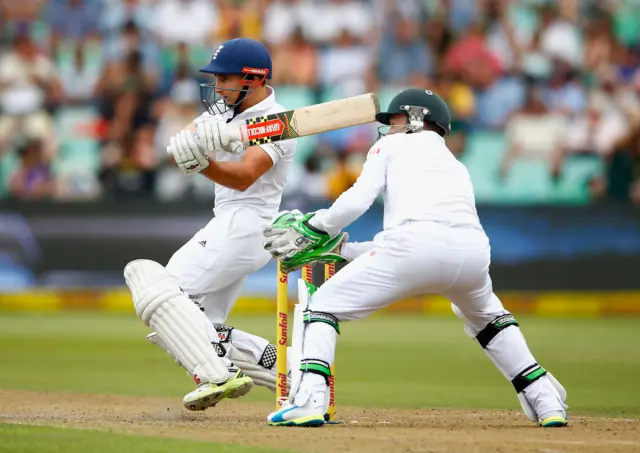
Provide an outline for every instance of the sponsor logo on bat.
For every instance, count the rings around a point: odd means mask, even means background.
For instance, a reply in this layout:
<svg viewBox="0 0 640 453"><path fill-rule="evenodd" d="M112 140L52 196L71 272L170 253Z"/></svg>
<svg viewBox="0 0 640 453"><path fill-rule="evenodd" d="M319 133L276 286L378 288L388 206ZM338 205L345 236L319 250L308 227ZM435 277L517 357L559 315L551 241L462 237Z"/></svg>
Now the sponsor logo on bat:
<svg viewBox="0 0 640 453"><path fill-rule="evenodd" d="M247 135L250 140L281 135L283 131L284 127L283 122L279 119L275 119L252 125L247 125Z"/></svg>

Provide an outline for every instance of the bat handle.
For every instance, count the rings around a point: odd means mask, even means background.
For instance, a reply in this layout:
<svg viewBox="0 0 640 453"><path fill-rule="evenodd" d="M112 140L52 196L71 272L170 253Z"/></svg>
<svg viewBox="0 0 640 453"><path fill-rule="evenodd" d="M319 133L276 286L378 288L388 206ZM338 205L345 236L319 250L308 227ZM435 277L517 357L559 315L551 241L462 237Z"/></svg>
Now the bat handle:
<svg viewBox="0 0 640 453"><path fill-rule="evenodd" d="M246 145L248 141L246 131L246 127L242 126L235 125L231 125L227 124L227 132L231 141L239 141Z"/></svg>

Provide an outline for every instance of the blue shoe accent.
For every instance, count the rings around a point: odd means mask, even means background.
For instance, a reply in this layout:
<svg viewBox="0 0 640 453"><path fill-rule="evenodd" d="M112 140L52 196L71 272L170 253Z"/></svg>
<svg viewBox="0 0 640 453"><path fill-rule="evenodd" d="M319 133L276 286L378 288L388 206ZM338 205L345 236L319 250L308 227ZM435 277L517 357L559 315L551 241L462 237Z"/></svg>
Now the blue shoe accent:
<svg viewBox="0 0 640 453"><path fill-rule="evenodd" d="M291 407L284 409L282 409L275 413L271 419L268 421L275 423L279 423L286 422L285 418L284 420L283 415L291 411L292 410L296 409L300 406L291 406Z"/></svg>
<svg viewBox="0 0 640 453"><path fill-rule="evenodd" d="M304 427L319 427L325 425L324 415L320 414L295 418L288 420L284 419L284 415L291 411L299 408L299 406L292 406L280 410L267 419L270 426Z"/></svg>

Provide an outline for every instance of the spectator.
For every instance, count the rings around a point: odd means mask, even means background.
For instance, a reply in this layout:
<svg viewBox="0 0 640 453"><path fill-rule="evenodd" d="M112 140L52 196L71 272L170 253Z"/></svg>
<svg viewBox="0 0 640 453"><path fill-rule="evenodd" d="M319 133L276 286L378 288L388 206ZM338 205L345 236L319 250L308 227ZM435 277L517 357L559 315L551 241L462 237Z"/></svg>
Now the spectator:
<svg viewBox="0 0 640 453"><path fill-rule="evenodd" d="M485 12L487 49L498 58L501 67L508 71L517 67L518 62L522 49L526 47L531 40L531 35L530 30L525 27L515 27L509 17L510 7L514 4L501 0L491 0L487 2L487 8Z"/></svg>
<svg viewBox="0 0 640 453"><path fill-rule="evenodd" d="M418 25L415 21L408 19L400 19L396 22L393 35L383 37L378 57L378 70L381 82L399 86L407 86L413 81L419 86L426 86L428 82L428 77L432 75L434 67L433 58L427 44L420 39L418 31Z"/></svg>
<svg viewBox="0 0 640 453"><path fill-rule="evenodd" d="M585 112L579 114L571 123L566 132L566 141L564 145L565 154L591 154L598 155L604 158L611 153L615 145L624 135L627 129L627 125L624 119L621 115L617 115L607 114L606 105L601 98L593 97L589 103Z"/></svg>
<svg viewBox="0 0 640 453"><path fill-rule="evenodd" d="M58 47L61 41L66 40L77 42L89 39L95 39L100 38L98 34L99 28L98 18L101 16L100 3L92 0L51 0L47 14L47 19L51 26L51 32L52 48L55 56Z"/></svg>
<svg viewBox="0 0 640 453"><path fill-rule="evenodd" d="M617 49L618 45L613 34L611 21L607 18L602 18L593 20L588 23L585 31L585 47L584 66L585 70L593 73L605 69L611 62Z"/></svg>
<svg viewBox="0 0 640 453"><path fill-rule="evenodd" d="M612 200L640 204L640 122L636 122L625 135L615 145L612 152L606 157L606 171L604 177L594 179L590 185L592 195L595 200Z"/></svg>
<svg viewBox="0 0 640 453"><path fill-rule="evenodd" d="M518 56L519 63L518 68L532 84L542 84L551 76L552 68L552 59L543 51L541 37L542 33L539 28L534 33L528 46L523 47Z"/></svg>
<svg viewBox="0 0 640 453"><path fill-rule="evenodd" d="M577 67L581 65L583 61L583 55L581 42L579 32L576 26L568 20L560 16L559 7L553 2L546 2L540 9L541 47L546 54L561 61L568 63L570 66Z"/></svg>
<svg viewBox="0 0 640 453"><path fill-rule="evenodd" d="M510 115L522 107L525 99L525 86L519 78L514 76L507 76L501 77L492 66L484 64L480 61L476 62L472 60L468 62L468 66L465 67L462 80L468 83L474 90L476 101L476 114L472 121L472 129L499 129L504 127Z"/></svg>
<svg viewBox="0 0 640 453"><path fill-rule="evenodd" d="M559 167L557 162L560 158L562 142L566 134L567 122L566 117L560 114L551 112L547 109L539 94L536 90L529 90L523 108L509 119L506 129L506 137L509 144L501 165L501 173L504 177L515 159L536 159L549 163L550 168Z"/></svg>
<svg viewBox="0 0 640 453"><path fill-rule="evenodd" d="M476 113L476 102L474 93L470 86L444 70L437 75L434 85L434 91L438 93L447 103L451 111L452 117L452 130L447 140L447 144L449 148L456 157L460 158L464 152L467 134L471 127L471 123Z"/></svg>
<svg viewBox="0 0 640 453"><path fill-rule="evenodd" d="M106 45L105 60L107 64L122 64L128 55L134 52L140 52L142 56L142 64L147 78L153 78L158 68L160 57L160 52L155 42L148 36L144 36L138 25L134 21L130 21L125 24L120 32L109 40Z"/></svg>
<svg viewBox="0 0 640 453"><path fill-rule="evenodd" d="M340 150L336 155L336 161L327 175L327 195L330 201L336 200L340 195L354 184L359 175L359 171L355 168L356 166L349 163L349 154L344 150Z"/></svg>
<svg viewBox="0 0 640 453"><path fill-rule="evenodd" d="M153 129L150 125L133 130L129 130L122 139L111 141L103 150L103 155L102 167L99 176L103 186L105 196L117 199L137 197L142 198L150 198L154 195L155 179L155 153L153 147Z"/></svg>
<svg viewBox="0 0 640 453"><path fill-rule="evenodd" d="M274 51L281 45L286 45L297 30L300 34L302 31L300 24L300 0L272 0L267 6L264 13L263 28L263 37L266 44L273 47Z"/></svg>
<svg viewBox="0 0 640 453"><path fill-rule="evenodd" d="M22 0L18 1L10 0L0 0L0 17L3 21L2 26L2 31L4 39L12 39L19 35L24 34L25 28L31 25L38 20L41 13L46 4L46 0Z"/></svg>
<svg viewBox="0 0 640 453"><path fill-rule="evenodd" d="M576 70L563 60L555 59L554 64L550 78L541 91L542 98L547 106L551 111L570 116L574 116L584 109L587 101L585 89L579 78Z"/></svg>
<svg viewBox="0 0 640 453"><path fill-rule="evenodd" d="M52 120L47 108L59 99L61 91L55 69L50 59L38 51L34 42L27 34L15 38L12 49L0 58L0 110L2 114L0 118L0 149L9 144L14 136L22 134L31 139L40 139L44 144L44 154L48 160L53 157L56 152Z"/></svg>
<svg viewBox="0 0 640 453"><path fill-rule="evenodd" d="M589 98L599 103L607 116L612 115L629 118L633 118L640 110L640 99L636 95L632 86L621 79L614 67L610 67L606 70L602 71L596 82L598 84L590 91Z"/></svg>
<svg viewBox="0 0 640 453"><path fill-rule="evenodd" d="M460 33L465 30L480 16L481 10L480 0L448 0L447 16L448 22L448 26L456 33Z"/></svg>
<svg viewBox="0 0 640 453"><path fill-rule="evenodd" d="M253 38L251 39L262 40L261 9L264 3L260 0L227 0L219 2L220 14L220 26L217 31L217 41L226 41L238 37Z"/></svg>
<svg viewBox="0 0 640 453"><path fill-rule="evenodd" d="M115 140L122 140L129 132L143 126L150 121L151 111L151 106L155 93L155 83L142 68L142 55L138 52L129 53L123 66L113 68L111 73L104 74L96 90L102 93L103 104L102 109L105 121L109 122L109 138Z"/></svg>
<svg viewBox="0 0 640 453"><path fill-rule="evenodd" d="M92 102L94 92L100 76L100 68L86 63L85 56L86 48L82 42L78 42L74 47L74 51L73 60L70 64L60 68L60 76L62 85L65 104L70 105L74 105L87 104Z"/></svg>
<svg viewBox="0 0 640 453"><path fill-rule="evenodd" d="M491 72L496 75L501 74L503 69L499 59L489 48L486 44L485 31L481 23L475 23L469 27L465 34L453 43L446 58L446 62L447 68L455 74L459 74L463 72L473 70L473 68L479 66L488 67Z"/></svg>
<svg viewBox="0 0 640 453"><path fill-rule="evenodd" d="M327 184L327 177L322 171L322 162L319 156L315 154L311 154L306 159L300 169L293 169L287 179L287 183L283 196L286 201L282 209L298 209L306 212L314 209L316 205L323 203L326 200L328 191Z"/></svg>
<svg viewBox="0 0 640 453"><path fill-rule="evenodd" d="M220 26L219 12L214 3L207 0L163 0L154 8L154 12L150 27L162 45L172 46L182 42L188 45L211 44Z"/></svg>
<svg viewBox="0 0 640 453"><path fill-rule="evenodd" d="M150 25L154 9L153 0L104 0L105 6L102 13L101 20L101 29L107 40L119 35L123 27L129 22L133 22L145 37L150 33Z"/></svg>
<svg viewBox="0 0 640 453"><path fill-rule="evenodd" d="M373 23L373 15L365 2L353 0L306 1L302 2L300 9L300 24L305 32L305 36L312 42L322 45L327 45L337 40L344 31L362 41L367 39Z"/></svg>
<svg viewBox="0 0 640 453"><path fill-rule="evenodd" d="M290 39L283 43L274 47L271 53L273 62L273 66L278 69L274 73L274 84L279 85L298 85L314 87L317 83L317 78L319 70L318 65L318 49L306 40L300 28L297 28L294 32Z"/></svg>
<svg viewBox="0 0 640 453"><path fill-rule="evenodd" d="M18 199L28 200L50 198L53 194L53 182L50 168L43 152L44 147L42 141L35 139L30 139L23 143L18 152L19 158L19 166L10 178L9 191L11 197Z"/></svg>
<svg viewBox="0 0 640 453"><path fill-rule="evenodd" d="M621 82L626 84L630 84L636 76L640 74L640 45L636 46L620 46L619 59L616 69L617 69L617 75Z"/></svg>
<svg viewBox="0 0 640 453"><path fill-rule="evenodd" d="M448 27L447 29L445 18L440 15L435 15L426 22L423 29L426 41L434 57L434 66L441 69L445 64L444 59L454 39L454 35Z"/></svg>
<svg viewBox="0 0 640 453"><path fill-rule="evenodd" d="M95 195L96 163L101 157L104 196L146 196L169 200L213 196L212 184L204 178L184 178L167 158L166 138L200 112L197 69L208 60L218 40L241 35L259 39L270 47L274 69L273 86L292 85L279 96L286 105L313 99L322 101L375 90L383 101L400 86L415 85L436 90L447 102L452 112L452 133L446 140L454 155L465 158L467 140L474 150L469 155L470 175L480 178L479 190L490 193L491 183L482 188L483 172L492 172L495 166L476 158L490 142L499 146L505 133L510 148L504 163L505 172L514 159L534 158L550 163L557 175L566 157L580 160L556 188L562 190L590 167L587 161L605 159L613 175L602 187L631 198L621 175L635 165L629 137L623 151L614 144L640 116L640 36L636 1L451 0L52 0L51 6L40 0L0 1L5 48L0 53L0 187L9 188L9 172L24 139L38 139L43 147L43 161L56 171L55 197L91 197ZM352 182L368 145L375 137L374 125L332 131L308 141L296 161L285 197L292 197L299 188L301 203L315 203L319 191L335 197ZM61 85L50 58L36 51L35 43L48 42L50 27L54 43L61 42L56 59ZM102 46L86 42L97 26L104 38ZM56 156L56 138L64 141L64 152ZM94 103L99 109L99 125L91 113ZM481 161L485 168L470 168ZM54 136L53 124L61 125ZM529 85L535 89L526 97Z"/></svg>
<svg viewBox="0 0 640 453"><path fill-rule="evenodd" d="M351 96L366 92L366 78L371 76L372 69L372 56L368 48L363 45L348 29L343 29L334 42L320 53L317 76L318 82L322 87L332 91L334 98Z"/></svg>

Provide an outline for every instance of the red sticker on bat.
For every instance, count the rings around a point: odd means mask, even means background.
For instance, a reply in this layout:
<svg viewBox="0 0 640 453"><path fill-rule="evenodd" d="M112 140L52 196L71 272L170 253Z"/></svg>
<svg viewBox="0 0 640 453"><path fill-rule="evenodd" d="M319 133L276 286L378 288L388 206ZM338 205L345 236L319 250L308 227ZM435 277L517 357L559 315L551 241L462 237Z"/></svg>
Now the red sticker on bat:
<svg viewBox="0 0 640 453"><path fill-rule="evenodd" d="M282 121L278 118L271 120L251 125L246 125L247 132L247 136L249 140L259 139L269 137L277 136L281 135L284 129L284 125Z"/></svg>

